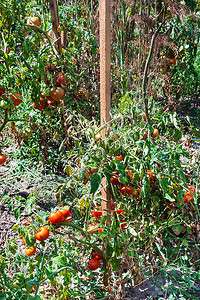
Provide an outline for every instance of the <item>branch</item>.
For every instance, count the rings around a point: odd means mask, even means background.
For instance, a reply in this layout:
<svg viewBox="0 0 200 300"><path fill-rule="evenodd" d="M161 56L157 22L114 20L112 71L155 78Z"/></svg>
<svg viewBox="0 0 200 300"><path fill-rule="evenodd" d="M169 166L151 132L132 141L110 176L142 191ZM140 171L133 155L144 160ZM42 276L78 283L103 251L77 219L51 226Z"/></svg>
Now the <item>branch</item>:
<svg viewBox="0 0 200 300"><path fill-rule="evenodd" d="M9 120L8 119L8 109L5 109L5 116L4 121L0 128L0 132L2 132L2 131L6 125Z"/></svg>
<svg viewBox="0 0 200 300"><path fill-rule="evenodd" d="M151 125L151 121L149 116L148 107L148 100L146 96L147 94L147 90L148 72L149 68L152 57L155 44L155 40L158 34L161 29L167 18L165 18L156 31L153 35L151 41L151 42L149 53L146 62L145 66L143 79L142 86L142 95L144 100L145 108L145 112L148 124Z"/></svg>

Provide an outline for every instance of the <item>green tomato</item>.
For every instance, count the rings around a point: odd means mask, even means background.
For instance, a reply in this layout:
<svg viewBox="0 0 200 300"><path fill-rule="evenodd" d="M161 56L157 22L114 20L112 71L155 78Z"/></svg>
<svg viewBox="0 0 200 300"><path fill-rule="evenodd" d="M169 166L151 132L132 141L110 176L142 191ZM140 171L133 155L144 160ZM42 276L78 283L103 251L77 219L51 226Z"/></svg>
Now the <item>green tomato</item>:
<svg viewBox="0 0 200 300"><path fill-rule="evenodd" d="M5 111L10 105L11 104L3 100L1 100L0 103L0 107L4 109Z"/></svg>
<svg viewBox="0 0 200 300"><path fill-rule="evenodd" d="M48 87L44 92L43 94L46 96L50 96L50 93L51 91Z"/></svg>

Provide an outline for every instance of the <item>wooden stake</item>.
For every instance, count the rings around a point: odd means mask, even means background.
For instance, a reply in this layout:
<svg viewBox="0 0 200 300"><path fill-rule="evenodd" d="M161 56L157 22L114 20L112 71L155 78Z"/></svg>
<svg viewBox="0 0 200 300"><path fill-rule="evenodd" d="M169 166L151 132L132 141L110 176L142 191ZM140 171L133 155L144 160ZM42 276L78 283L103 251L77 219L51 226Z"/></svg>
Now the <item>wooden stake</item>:
<svg viewBox="0 0 200 300"><path fill-rule="evenodd" d="M101 127L105 124L110 121L111 100L110 89L110 40L111 40L110 36L111 26L110 27L111 22L110 11L111 11L110 6L110 0L100 0L100 7L99 11L100 15L100 113ZM102 209L103 215L107 215L107 221L111 223L111 205L110 194L109 190L106 185L106 178L102 178L102 190L101 194L102 202ZM108 286L108 282L110 275L110 269L106 275L104 272L103 282L104 286ZM103 267L108 268L106 260L104 258L103 263ZM106 128L101 131L102 137L103 139L106 131ZM103 245L105 252L106 250L106 245Z"/></svg>
<svg viewBox="0 0 200 300"><path fill-rule="evenodd" d="M100 0L100 11L99 9L100 17L100 106L101 122L101 126L110 121L111 100L110 89L110 43L111 37L110 39L111 32L110 34L111 29L110 12L110 0ZM103 130L102 131L102 137L105 133L107 129Z"/></svg>
<svg viewBox="0 0 200 300"><path fill-rule="evenodd" d="M56 49L60 55L62 54L61 37L59 31L59 26L58 9L57 0L49 0L49 8L51 13L52 21L52 27L54 34L55 45Z"/></svg>

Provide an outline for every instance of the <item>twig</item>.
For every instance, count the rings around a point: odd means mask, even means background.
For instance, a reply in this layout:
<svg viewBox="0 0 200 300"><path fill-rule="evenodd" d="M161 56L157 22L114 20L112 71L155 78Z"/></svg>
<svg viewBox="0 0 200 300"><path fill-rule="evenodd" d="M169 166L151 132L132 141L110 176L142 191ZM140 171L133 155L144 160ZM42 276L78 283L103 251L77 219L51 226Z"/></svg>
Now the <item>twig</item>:
<svg viewBox="0 0 200 300"><path fill-rule="evenodd" d="M142 95L144 100L145 108L145 112L148 124L151 125L151 121L149 116L148 107L147 89L148 73L149 68L152 57L155 44L155 40L158 34L161 29L167 18L165 18L156 31L153 35L151 41L151 43L149 53L146 62L145 66L143 79L142 86Z"/></svg>

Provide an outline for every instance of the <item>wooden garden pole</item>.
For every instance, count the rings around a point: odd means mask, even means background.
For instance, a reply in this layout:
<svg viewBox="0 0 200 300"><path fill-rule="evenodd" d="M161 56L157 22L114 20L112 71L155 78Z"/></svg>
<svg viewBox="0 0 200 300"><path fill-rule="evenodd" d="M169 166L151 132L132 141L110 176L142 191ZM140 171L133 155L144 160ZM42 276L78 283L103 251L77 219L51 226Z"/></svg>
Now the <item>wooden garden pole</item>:
<svg viewBox="0 0 200 300"><path fill-rule="evenodd" d="M110 12L111 14L110 0L100 0L99 14L100 22L100 115L101 127L105 124L110 121L111 100L110 89L110 47L111 41L110 43L111 37L110 39L111 31L111 21ZM106 185L106 178L104 177L101 184L102 190L101 194L102 202L102 207L103 215L107 215L107 221L111 223L111 202L109 189ZM104 286L108 286L108 280L110 275L110 271L108 271L108 274L104 274L103 280ZM105 132L106 132L106 128L101 131L102 138L104 138ZM103 263L104 268L107 268L107 263L104 258ZM103 245L105 251L106 249L106 245Z"/></svg>
<svg viewBox="0 0 200 300"><path fill-rule="evenodd" d="M60 55L62 54L62 50L61 39L59 26L58 9L57 0L49 0L49 7L51 15L52 21L52 27L54 34L54 40L56 40L55 45L56 49Z"/></svg>

